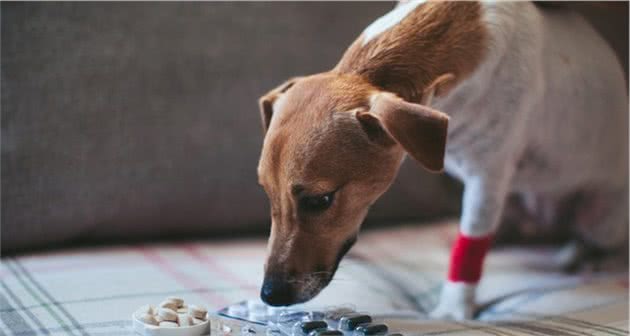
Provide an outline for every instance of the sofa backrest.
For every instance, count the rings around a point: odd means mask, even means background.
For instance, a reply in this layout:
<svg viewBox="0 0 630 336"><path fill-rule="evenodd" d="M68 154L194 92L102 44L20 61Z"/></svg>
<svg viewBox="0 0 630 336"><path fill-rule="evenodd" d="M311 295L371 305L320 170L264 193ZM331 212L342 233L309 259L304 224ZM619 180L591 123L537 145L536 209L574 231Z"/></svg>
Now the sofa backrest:
<svg viewBox="0 0 630 336"><path fill-rule="evenodd" d="M2 3L2 251L45 246L71 241L147 238L263 231L269 224L267 199L256 180L256 168L262 137L257 101L258 97L291 76L318 72L332 68L344 51L366 25L393 7L395 3L231 2L204 3ZM374 208L372 219L422 217L451 211L459 203L441 188L444 178L428 175L412 162L402 169L401 182Z"/></svg>

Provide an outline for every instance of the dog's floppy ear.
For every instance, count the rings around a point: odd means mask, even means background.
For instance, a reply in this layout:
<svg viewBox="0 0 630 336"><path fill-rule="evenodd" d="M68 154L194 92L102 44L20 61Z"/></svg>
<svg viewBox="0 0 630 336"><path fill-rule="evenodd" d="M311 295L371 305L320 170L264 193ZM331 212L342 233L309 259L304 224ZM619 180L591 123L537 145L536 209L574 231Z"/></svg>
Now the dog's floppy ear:
<svg viewBox="0 0 630 336"><path fill-rule="evenodd" d="M273 112L273 105L276 100L285 92L293 86L301 77L295 77L288 80L279 86L270 91L259 99L259 106L260 110L263 129L263 132L266 133L272 118Z"/></svg>
<svg viewBox="0 0 630 336"><path fill-rule="evenodd" d="M405 151L427 169L434 172L438 172L443 170L449 116L445 114L422 105L407 102L390 93L381 92L373 95L370 100L370 111L356 111L355 115L363 129L371 140L385 146L397 143L401 145Z"/></svg>

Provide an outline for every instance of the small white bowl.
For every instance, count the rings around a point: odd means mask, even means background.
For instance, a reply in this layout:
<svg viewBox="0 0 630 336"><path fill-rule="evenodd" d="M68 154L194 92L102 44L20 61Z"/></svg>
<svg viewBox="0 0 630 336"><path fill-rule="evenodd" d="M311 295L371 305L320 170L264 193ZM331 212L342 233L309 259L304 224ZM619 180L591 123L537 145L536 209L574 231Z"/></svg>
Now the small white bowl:
<svg viewBox="0 0 630 336"><path fill-rule="evenodd" d="M191 326L175 327L162 327L146 324L139 320L132 313L133 329L137 334L147 336L200 336L209 335L210 331L210 322L208 318L203 323Z"/></svg>

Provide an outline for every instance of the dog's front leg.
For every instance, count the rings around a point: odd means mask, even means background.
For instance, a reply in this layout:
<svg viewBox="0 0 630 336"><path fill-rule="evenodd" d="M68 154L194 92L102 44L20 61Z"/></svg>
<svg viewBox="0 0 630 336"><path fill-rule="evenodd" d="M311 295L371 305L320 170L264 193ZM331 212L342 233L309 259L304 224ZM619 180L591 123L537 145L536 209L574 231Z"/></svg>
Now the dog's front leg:
<svg viewBox="0 0 630 336"><path fill-rule="evenodd" d="M502 170L492 170L493 173L486 172L483 176L477 176L466 179L463 200L463 207L458 236L452 249L448 277L443 287L438 305L431 314L432 317L460 320L473 318L475 311L475 293L477 285L481 277L483 264L486 253L489 248L493 232L495 231L508 191L508 187L512 176L511 170L503 168Z"/></svg>

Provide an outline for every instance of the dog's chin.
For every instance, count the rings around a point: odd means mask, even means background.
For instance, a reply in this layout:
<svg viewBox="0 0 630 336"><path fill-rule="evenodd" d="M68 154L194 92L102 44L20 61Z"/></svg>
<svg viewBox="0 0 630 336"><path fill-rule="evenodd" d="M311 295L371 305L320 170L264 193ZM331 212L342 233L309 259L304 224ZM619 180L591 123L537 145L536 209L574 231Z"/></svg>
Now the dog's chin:
<svg viewBox="0 0 630 336"><path fill-rule="evenodd" d="M303 303L312 299L320 293L325 288L330 284L337 270L342 259L356 242L358 236L354 235L345 241L337 255L335 262L331 271L324 276L320 275L318 276L310 277L304 284L296 298L295 304Z"/></svg>
<svg viewBox="0 0 630 336"><path fill-rule="evenodd" d="M357 240L357 236L358 235L354 234L344 242L337 255L335 263L331 273L330 279L327 281L329 282L335 274L342 259L354 245Z"/></svg>
<svg viewBox="0 0 630 336"><path fill-rule="evenodd" d="M312 278L304 283L297 296L295 304L307 302L317 296L322 290L328 286L332 279L333 273L329 276L325 277L319 277Z"/></svg>

